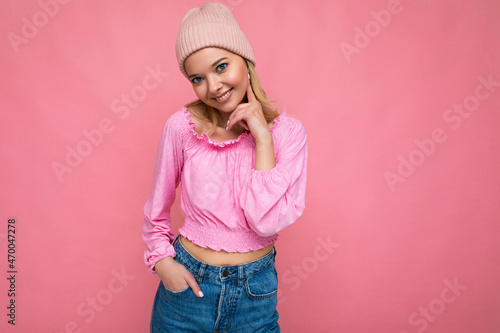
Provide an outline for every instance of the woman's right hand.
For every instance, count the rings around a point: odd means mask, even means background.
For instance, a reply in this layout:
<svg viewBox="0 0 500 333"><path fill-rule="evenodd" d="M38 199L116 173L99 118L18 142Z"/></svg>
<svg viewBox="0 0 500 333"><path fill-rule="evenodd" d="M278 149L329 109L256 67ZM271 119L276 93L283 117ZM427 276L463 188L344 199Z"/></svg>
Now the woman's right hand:
<svg viewBox="0 0 500 333"><path fill-rule="evenodd" d="M189 284L194 294L198 297L203 297L201 290L193 275L181 264L175 261L170 255L158 261L155 265L155 270L162 281L165 287L170 290L176 291L180 291L185 289Z"/></svg>

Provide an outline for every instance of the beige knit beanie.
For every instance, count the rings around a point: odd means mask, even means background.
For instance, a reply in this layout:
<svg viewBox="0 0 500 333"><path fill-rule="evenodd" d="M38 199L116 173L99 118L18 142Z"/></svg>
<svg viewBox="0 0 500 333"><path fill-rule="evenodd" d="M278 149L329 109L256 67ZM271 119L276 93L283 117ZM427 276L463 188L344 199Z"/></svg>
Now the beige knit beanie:
<svg viewBox="0 0 500 333"><path fill-rule="evenodd" d="M182 19L176 43L176 54L180 70L186 78L189 78L183 65L189 55L205 47L217 47L225 49L241 56L249 60L255 65L255 57L252 48L243 32L240 28L230 10L222 4L209 2L204 2L201 7L189 10Z"/></svg>

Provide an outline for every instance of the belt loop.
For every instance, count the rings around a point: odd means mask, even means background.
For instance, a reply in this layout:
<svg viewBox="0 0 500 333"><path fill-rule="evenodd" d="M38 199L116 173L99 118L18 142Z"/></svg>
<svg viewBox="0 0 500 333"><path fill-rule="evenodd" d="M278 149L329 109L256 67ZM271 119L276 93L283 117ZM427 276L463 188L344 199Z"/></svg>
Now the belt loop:
<svg viewBox="0 0 500 333"><path fill-rule="evenodd" d="M172 246L174 246L177 241L178 241L180 237L180 233L179 235L177 235L172 243Z"/></svg>
<svg viewBox="0 0 500 333"><path fill-rule="evenodd" d="M244 279L244 275L243 266L242 265L238 265L238 286L242 286L243 284Z"/></svg>
<svg viewBox="0 0 500 333"><path fill-rule="evenodd" d="M204 272L207 264L203 262L202 261L198 272L195 277L196 280L199 285L202 281L204 276Z"/></svg>

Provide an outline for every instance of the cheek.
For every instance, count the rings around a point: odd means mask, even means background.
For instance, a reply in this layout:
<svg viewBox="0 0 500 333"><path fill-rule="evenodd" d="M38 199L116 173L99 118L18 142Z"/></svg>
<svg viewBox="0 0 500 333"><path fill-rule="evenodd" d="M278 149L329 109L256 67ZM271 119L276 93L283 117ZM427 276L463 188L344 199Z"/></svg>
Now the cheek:
<svg viewBox="0 0 500 333"><path fill-rule="evenodd" d="M206 94L204 93L205 89L201 86L195 86L197 87L193 87L195 93L198 98L204 100L206 98Z"/></svg>
<svg viewBox="0 0 500 333"><path fill-rule="evenodd" d="M227 83L233 85L231 86L236 86L240 85L244 82L243 78L245 78L237 71L233 71L235 72L228 73L227 78L226 76Z"/></svg>

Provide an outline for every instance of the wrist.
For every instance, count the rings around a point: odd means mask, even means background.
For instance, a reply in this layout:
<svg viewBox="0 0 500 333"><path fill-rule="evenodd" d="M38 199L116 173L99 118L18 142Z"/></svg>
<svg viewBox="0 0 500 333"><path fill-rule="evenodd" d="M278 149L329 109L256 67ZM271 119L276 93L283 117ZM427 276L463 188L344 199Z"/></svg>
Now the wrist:
<svg viewBox="0 0 500 333"><path fill-rule="evenodd" d="M161 259L156 262L154 268L155 266L155 271L157 271L158 266L168 266L175 262L174 258L170 256L168 256Z"/></svg>
<svg viewBox="0 0 500 333"><path fill-rule="evenodd" d="M273 140L271 132L268 130L266 131L261 132L263 133L259 133L259 135L255 136L255 140L257 145L266 145L273 144Z"/></svg>

